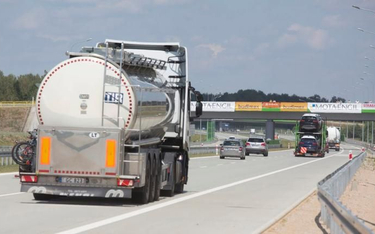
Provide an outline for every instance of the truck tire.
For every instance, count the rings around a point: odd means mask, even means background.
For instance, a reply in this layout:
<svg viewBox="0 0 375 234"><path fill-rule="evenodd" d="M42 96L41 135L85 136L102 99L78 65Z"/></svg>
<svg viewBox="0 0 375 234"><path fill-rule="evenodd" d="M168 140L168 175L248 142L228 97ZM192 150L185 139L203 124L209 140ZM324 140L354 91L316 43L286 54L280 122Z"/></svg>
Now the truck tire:
<svg viewBox="0 0 375 234"><path fill-rule="evenodd" d="M184 183L182 182L180 183L175 185L175 191L174 189L175 193L183 193L184 189Z"/></svg>
<svg viewBox="0 0 375 234"><path fill-rule="evenodd" d="M250 153L249 152L245 152L245 155L248 156L249 156Z"/></svg>
<svg viewBox="0 0 375 234"><path fill-rule="evenodd" d="M175 193L175 179L176 167L175 163L177 162L174 162L173 169L173 175L169 175L171 176L171 190L165 190L165 195L168 197L173 197Z"/></svg>
<svg viewBox="0 0 375 234"><path fill-rule="evenodd" d="M144 187L134 190L134 197L136 201L137 202L141 204L146 204L149 202L150 188L150 179L151 175L150 171L151 167L150 159L148 158L147 157L146 168L146 174L145 183Z"/></svg>
<svg viewBox="0 0 375 234"><path fill-rule="evenodd" d="M155 158L152 159L151 168L150 183L149 198L149 202L153 202L155 198L156 184L156 162Z"/></svg>
<svg viewBox="0 0 375 234"><path fill-rule="evenodd" d="M161 181L161 166L160 159L159 157L157 161L156 159L156 185L155 190L154 201L158 201L160 197Z"/></svg>
<svg viewBox="0 0 375 234"><path fill-rule="evenodd" d="M54 195L49 194L33 193L34 199L34 200L41 201L45 201L52 200L54 197Z"/></svg>

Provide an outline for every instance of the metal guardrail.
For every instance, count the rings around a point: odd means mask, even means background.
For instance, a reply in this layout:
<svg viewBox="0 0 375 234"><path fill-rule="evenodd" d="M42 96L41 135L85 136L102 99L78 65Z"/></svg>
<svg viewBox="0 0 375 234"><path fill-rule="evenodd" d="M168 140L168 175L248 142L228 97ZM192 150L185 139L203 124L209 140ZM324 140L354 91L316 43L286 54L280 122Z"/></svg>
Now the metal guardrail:
<svg viewBox="0 0 375 234"><path fill-rule="evenodd" d="M369 233L367 234L373 233L367 226L347 208L338 200L344 192L347 186L360 166L361 166L366 156L366 152L363 152L341 167L318 183L318 198L321 204L321 218L332 234L351 233L358 233L362 234Z"/></svg>
<svg viewBox="0 0 375 234"><path fill-rule="evenodd" d="M191 146L189 152L191 155L202 154L219 154L219 152L216 146ZM281 148L282 146L281 144L277 144L275 145L268 145L269 149L277 148Z"/></svg>
<svg viewBox="0 0 375 234"><path fill-rule="evenodd" d="M4 166L17 164L12 160L11 153L12 147L6 147L2 146L4 147L0 147L0 166Z"/></svg>
<svg viewBox="0 0 375 234"><path fill-rule="evenodd" d="M191 155L202 154L216 154L216 146L193 146L191 147L190 148L189 152Z"/></svg>

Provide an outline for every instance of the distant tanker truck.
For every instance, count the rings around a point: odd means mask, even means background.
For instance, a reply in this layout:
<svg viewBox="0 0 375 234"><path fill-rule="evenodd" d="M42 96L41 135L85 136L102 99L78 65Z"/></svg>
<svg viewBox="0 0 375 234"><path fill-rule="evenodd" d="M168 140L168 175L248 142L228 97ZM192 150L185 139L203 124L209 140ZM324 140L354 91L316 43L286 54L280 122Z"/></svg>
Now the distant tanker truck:
<svg viewBox="0 0 375 234"><path fill-rule="evenodd" d="M79 53L67 52L68 59L56 65L44 78L40 85L36 99L37 116L39 123L35 156L31 163L30 171L20 169L21 191L33 193L35 200L47 200L60 196L122 198L135 198L142 204L158 200L161 190L169 197L176 192L182 192L188 180L189 158L189 133L190 121L202 113L202 96L190 85L187 67L187 49L176 43L145 43L111 40L107 40L103 43L99 43L94 47L83 47ZM192 96L196 97L195 117L191 117L190 100Z"/></svg>
<svg viewBox="0 0 375 234"><path fill-rule="evenodd" d="M329 147L329 148L333 148L337 151L341 150L340 149L340 141L341 143L340 134L340 129L336 127L328 127L327 130L328 133L327 140Z"/></svg>

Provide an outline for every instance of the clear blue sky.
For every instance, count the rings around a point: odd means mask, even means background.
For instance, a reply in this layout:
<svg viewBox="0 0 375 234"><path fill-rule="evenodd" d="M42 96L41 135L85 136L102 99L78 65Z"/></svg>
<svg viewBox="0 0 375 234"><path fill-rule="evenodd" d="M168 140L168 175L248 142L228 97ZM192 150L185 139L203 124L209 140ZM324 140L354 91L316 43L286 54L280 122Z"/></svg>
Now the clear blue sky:
<svg viewBox="0 0 375 234"><path fill-rule="evenodd" d="M83 45L93 45L108 38L122 40L158 42L169 41L176 41L187 47L189 51L190 78L197 89L206 92L235 92L240 89L254 89L269 92L294 94L306 96L317 94L330 99L334 94L348 99L364 101L374 98L373 90L375 82L375 61L365 60L364 56L375 60L375 50L369 46L375 44L375 34L360 32L358 27L375 33L375 14L367 11L354 9L351 5L357 5L363 8L375 10L375 1L365 0L235 0L228 1L218 0L127 0L120 1L78 0L31 0L27 1L13 0L0 0L0 68L4 73L17 75L29 73L41 74L66 58L65 53L74 44L73 51L78 51ZM92 37L89 43L76 43Z"/></svg>

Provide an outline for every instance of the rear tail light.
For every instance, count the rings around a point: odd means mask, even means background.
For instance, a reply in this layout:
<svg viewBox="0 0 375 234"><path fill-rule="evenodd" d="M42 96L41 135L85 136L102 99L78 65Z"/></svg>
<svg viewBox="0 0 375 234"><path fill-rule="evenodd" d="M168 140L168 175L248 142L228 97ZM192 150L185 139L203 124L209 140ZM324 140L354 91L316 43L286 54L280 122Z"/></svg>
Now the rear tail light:
<svg viewBox="0 0 375 234"><path fill-rule="evenodd" d="M239 147L239 148L240 153L243 149L243 147Z"/></svg>
<svg viewBox="0 0 375 234"><path fill-rule="evenodd" d="M261 146L266 146L266 143L263 142L262 144L261 142Z"/></svg>
<svg viewBox="0 0 375 234"><path fill-rule="evenodd" d="M246 146L250 146L250 143L248 142L247 141Z"/></svg>
<svg viewBox="0 0 375 234"><path fill-rule="evenodd" d="M24 175L20 176L20 178L21 182L36 183L38 182L38 177L35 175Z"/></svg>
<svg viewBox="0 0 375 234"><path fill-rule="evenodd" d="M132 187L134 185L134 181L133 180L125 179L119 179L121 178L117 179L117 185L119 186Z"/></svg>
<svg viewBox="0 0 375 234"><path fill-rule="evenodd" d="M313 145L316 146L318 144L315 142L313 142Z"/></svg>
<svg viewBox="0 0 375 234"><path fill-rule="evenodd" d="M224 148L225 147L221 146L220 150L224 150Z"/></svg>
<svg viewBox="0 0 375 234"><path fill-rule="evenodd" d="M313 123L318 123L318 121L317 120L313 120Z"/></svg>
<svg viewBox="0 0 375 234"><path fill-rule="evenodd" d="M299 142L299 145L303 145L304 143L303 142Z"/></svg>
<svg viewBox="0 0 375 234"><path fill-rule="evenodd" d="M305 122L305 120L300 120L300 122Z"/></svg>

